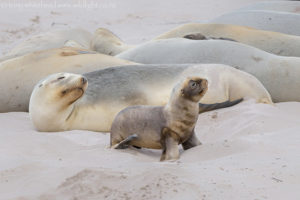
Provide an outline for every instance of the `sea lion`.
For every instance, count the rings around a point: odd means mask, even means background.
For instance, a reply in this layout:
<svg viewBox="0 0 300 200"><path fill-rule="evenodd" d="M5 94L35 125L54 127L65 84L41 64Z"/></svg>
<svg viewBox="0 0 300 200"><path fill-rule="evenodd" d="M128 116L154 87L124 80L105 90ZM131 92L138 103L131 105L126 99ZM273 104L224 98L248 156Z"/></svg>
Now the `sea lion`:
<svg viewBox="0 0 300 200"><path fill-rule="evenodd" d="M300 13L300 2L298 1L268 1L264 2L259 2L252 4L248 6L242 7L241 9L237 9L240 11L245 10L266 10L284 12L288 12L298 14Z"/></svg>
<svg viewBox="0 0 300 200"><path fill-rule="evenodd" d="M193 76L205 77L210 83L208 93L201 99L199 107L201 112L214 109L231 106L239 102L241 98L253 98L260 103L266 103L273 104L269 94L258 80L251 75L228 66L212 64L206 65L187 65L136 65L109 68L88 73L82 75L75 75L67 73L63 73L51 75L38 83L35 87L30 98L29 113L35 128L39 131L61 131L77 129L106 132L110 131L112 121L118 112L129 106L138 105L164 106L170 98L170 93L174 85L183 78ZM64 91L71 91L84 76L88 81L88 87L81 98L65 99Z"/></svg>
<svg viewBox="0 0 300 200"><path fill-rule="evenodd" d="M109 55L114 56L133 47L132 45L129 45L125 43L118 37L110 31L108 29L102 28L98 28L92 38L90 44L90 49L98 52L101 53Z"/></svg>
<svg viewBox="0 0 300 200"><path fill-rule="evenodd" d="M273 54L285 56L291 56L300 57L300 36L291 35L269 31L260 30L243 26L232 25L226 24L202 24L192 23L190 24L185 24L175 28L155 38L155 40L162 39L174 38L183 37L188 39L201 40L205 38L226 38L231 39L238 42L252 46Z"/></svg>
<svg viewBox="0 0 300 200"><path fill-rule="evenodd" d="M178 145L182 144L184 151L200 144L194 132L194 129L198 118L198 114L197 110L199 101L205 94L208 89L208 84L207 80L199 77L186 78L186 79L175 86L170 96L168 103L164 106L136 106L128 107L118 113L112 124L111 131L110 144L114 149L126 148L130 145L137 147L156 149L163 149L160 161L169 160L175 160L179 158L179 152Z"/></svg>
<svg viewBox="0 0 300 200"><path fill-rule="evenodd" d="M84 73L113 66L117 66L134 63L128 61L82 49L67 47L62 48L45 50L32 53L12 59L0 63L0 112L23 111L28 111L29 100L32 91L36 83L40 80L51 74L59 72L65 72Z"/></svg>
<svg viewBox="0 0 300 200"><path fill-rule="evenodd" d="M87 31L86 30L77 28L78 29L61 30L51 31L43 33L38 34L30 37L17 45L8 52L4 57L0 58L0 62L9 59L13 58L37 51L39 51L43 50L63 47L65 42L68 40L72 40L77 42L77 43L82 45L85 49L89 49L89 43L92 38L92 34Z"/></svg>
<svg viewBox="0 0 300 200"><path fill-rule="evenodd" d="M300 83L300 58L296 57L289 57L277 56L240 43L221 40L191 40L180 38L152 41L129 50L118 55L116 57L140 63L149 64L194 63L219 63L229 65L254 75L266 88L270 93L274 102L296 101L300 101L300 95L299 91Z"/></svg>
<svg viewBox="0 0 300 200"><path fill-rule="evenodd" d="M154 40L174 38L184 38L196 40L208 40L210 39L229 40L238 42L252 46L273 54L285 56L291 56L300 57L300 36L292 35L269 31L260 30L244 26L240 26L227 24L209 24L189 23L177 27L167 32L160 35L153 39ZM125 43L118 39L118 43L122 45L116 45L116 42L109 42L109 39L105 39L105 37L109 38L114 36L114 34L107 30L105 36L101 37L101 40L94 41L94 45L100 46L94 51L106 54L110 52L116 52L111 55L118 54L127 50L139 46L137 45L129 45ZM111 49L108 51L104 50L106 49ZM122 47L126 46L126 48Z"/></svg>
<svg viewBox="0 0 300 200"><path fill-rule="evenodd" d="M252 27L258 29L279 32L294 35L300 35L300 15L286 12L267 11L257 10L246 10L244 11L238 11L222 15L211 21L211 23L226 24L230 24L246 26Z"/></svg>

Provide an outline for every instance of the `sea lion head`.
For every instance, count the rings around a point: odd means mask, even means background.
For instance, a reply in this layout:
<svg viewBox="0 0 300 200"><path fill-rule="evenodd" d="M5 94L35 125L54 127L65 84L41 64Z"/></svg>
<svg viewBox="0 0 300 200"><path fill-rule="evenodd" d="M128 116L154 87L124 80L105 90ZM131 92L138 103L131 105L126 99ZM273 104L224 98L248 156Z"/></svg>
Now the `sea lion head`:
<svg viewBox="0 0 300 200"><path fill-rule="evenodd" d="M37 84L34 89L31 96L29 106L29 113L32 120L35 126L38 130L45 131L51 131L51 123L55 125L54 121L67 118L73 110L74 104L77 101L83 96L88 84L87 80L84 76L75 74L67 73L58 73L49 76L44 79Z"/></svg>
<svg viewBox="0 0 300 200"><path fill-rule="evenodd" d="M194 78L188 78L183 82L181 90L181 96L184 98L194 102L199 102L200 100L205 94L208 88L208 81L205 79L197 77L192 77Z"/></svg>

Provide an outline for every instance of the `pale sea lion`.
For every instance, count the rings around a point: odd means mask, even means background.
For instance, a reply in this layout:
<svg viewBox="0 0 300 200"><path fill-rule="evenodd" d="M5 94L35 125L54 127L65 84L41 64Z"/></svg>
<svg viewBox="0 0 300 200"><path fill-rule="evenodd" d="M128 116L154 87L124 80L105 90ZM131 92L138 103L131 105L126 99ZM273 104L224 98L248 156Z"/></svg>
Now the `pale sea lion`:
<svg viewBox="0 0 300 200"><path fill-rule="evenodd" d="M200 112L230 106L239 102L241 98L254 98L257 102L273 104L269 94L258 80L251 75L228 66L211 64L212 65L149 65L113 67L84 74L88 81L88 88L84 91L84 95L79 99L75 97L72 99L65 95L65 91L73 91L72 88L77 87L83 76L64 73L51 75L38 83L33 90L30 101L29 110L30 116L36 129L40 131L61 131L77 129L106 132L110 131L112 121L118 112L129 106L138 105L145 105L162 106L166 104L170 97L170 93L174 85L183 78L193 76L205 77L210 83L208 93L201 99ZM212 105L202 105L204 104L214 104Z"/></svg>
<svg viewBox="0 0 300 200"><path fill-rule="evenodd" d="M75 41L80 44L86 49L90 48L89 47L89 43L92 38L92 34L87 31L86 30L77 28L78 29L61 30L51 31L43 33L38 34L30 37L22 42L18 44L7 53L4 57L0 58L0 61L2 61L20 56L37 51L55 48L59 48L64 46L64 45L67 40L71 40Z"/></svg>
<svg viewBox="0 0 300 200"><path fill-rule="evenodd" d="M152 41L139 46L117 55L118 58L120 58L146 64L197 63L219 63L229 65L254 75L266 88L270 93L274 102L296 101L300 101L300 95L299 91L300 83L300 57L289 57L277 56L240 43L221 40L191 40L180 38L171 39Z"/></svg>
<svg viewBox="0 0 300 200"><path fill-rule="evenodd" d="M207 80L199 77L190 77L192 78L187 78L176 85L172 91L168 103L164 106L136 106L128 107L118 113L112 124L111 131L110 144L114 149L126 148L130 145L137 147L156 149L163 149L160 161L169 160L175 160L179 158L179 152L178 145L182 144L184 151L200 144L194 132L194 129L198 118L198 114L197 110L199 101L205 94L208 89L208 85Z"/></svg>
<svg viewBox="0 0 300 200"><path fill-rule="evenodd" d="M273 54L285 56L293 56L300 57L300 36L286 34L275 32L256 29L244 26L233 25L227 24L209 24L189 23L177 27L167 32L162 34L152 40L166 39L173 38L184 38L198 40L207 40L211 39L222 40L229 40L238 42L246 44L260 49ZM94 40L94 45L98 45L98 48L94 48L95 51L106 54L113 52L112 55L118 54L130 49L139 46L137 45L128 45L115 36L111 31L106 30L106 34L102 36L99 40ZM111 40L108 38L116 38L118 39Z"/></svg>
<svg viewBox="0 0 300 200"><path fill-rule="evenodd" d="M288 56L293 56L300 57L300 36L286 34L269 31L260 30L243 26L232 25L226 24L202 24L192 23L190 24L185 24L177 27L155 38L156 39L163 39L183 37L190 39L198 40L202 40L204 38L228 38L233 40L237 42L243 43L277 55Z"/></svg>
<svg viewBox="0 0 300 200"><path fill-rule="evenodd" d="M129 45L125 43L118 37L110 31L108 29L102 28L100 28L96 30L94 35L90 43L90 49L98 52L101 53L109 55L114 56L118 54L131 48L132 48L132 45Z"/></svg>
<svg viewBox="0 0 300 200"><path fill-rule="evenodd" d="M238 9L239 11L246 10L266 10L283 12L287 12L299 14L300 12L300 2L298 1L267 1L263 2L258 2L244 7L240 9Z"/></svg>
<svg viewBox="0 0 300 200"><path fill-rule="evenodd" d="M30 96L35 84L40 80L51 74L59 72L65 72L84 73L113 66L117 66L134 63L128 61L90 51L69 47L64 47L64 48L45 50L32 53L12 59L0 63L0 112L23 111L28 111L28 108Z"/></svg>
<svg viewBox="0 0 300 200"><path fill-rule="evenodd" d="M238 11L222 15L211 21L211 23L226 24L231 24L238 25L247 26L258 29L279 32L294 35L300 35L300 15L291 13L283 12L270 11L252 10L247 10L243 11Z"/></svg>

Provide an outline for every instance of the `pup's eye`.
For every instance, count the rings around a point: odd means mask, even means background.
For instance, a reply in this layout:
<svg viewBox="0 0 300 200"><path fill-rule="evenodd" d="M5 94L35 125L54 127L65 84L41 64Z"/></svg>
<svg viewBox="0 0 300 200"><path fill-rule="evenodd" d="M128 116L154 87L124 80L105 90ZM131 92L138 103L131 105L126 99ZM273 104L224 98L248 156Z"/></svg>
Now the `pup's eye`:
<svg viewBox="0 0 300 200"><path fill-rule="evenodd" d="M191 85L192 90L193 89L197 87L198 83L196 82L192 82Z"/></svg>
<svg viewBox="0 0 300 200"><path fill-rule="evenodd" d="M60 80L65 78L65 76L60 76L62 77L57 78L57 80Z"/></svg>

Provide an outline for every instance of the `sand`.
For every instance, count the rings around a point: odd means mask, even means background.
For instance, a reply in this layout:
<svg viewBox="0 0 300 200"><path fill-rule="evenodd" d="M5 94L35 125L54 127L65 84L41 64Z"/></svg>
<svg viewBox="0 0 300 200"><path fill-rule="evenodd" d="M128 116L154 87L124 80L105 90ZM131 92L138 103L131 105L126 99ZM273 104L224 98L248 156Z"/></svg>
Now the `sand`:
<svg viewBox="0 0 300 200"><path fill-rule="evenodd" d="M87 199L296 199L300 196L300 118L300 103L279 103L274 106L254 103L251 99L233 107L211 112L200 115L196 129L197 135L203 144L199 146L186 151L181 150L181 158L175 162L159 162L161 152L147 149L139 149L116 150L108 148L109 140L109 134L84 131L72 131L56 133L41 133L34 131L27 113L9 113L0 115L0 126L6 131L1 131L0 150L1 161L0 172L0 189L1 199Z"/></svg>
<svg viewBox="0 0 300 200"><path fill-rule="evenodd" d="M109 148L109 134L86 131L74 131L51 133L42 133L35 131L27 113L0 113L0 200L72 200L129 199L141 200L152 199L197 199L209 200L228 199L233 200L248 199L297 200L300 196L300 102L279 103L274 106L254 103L251 99L233 107L201 114L196 127L196 133L203 144L187 151L181 150L181 158L175 162L159 162L161 152L145 149L114 150ZM117 0L113 1L103 1L98 9L60 8L31 8L25 9L3 8L3 1L0 2L0 52L5 53L17 43L36 33L54 29L62 29L70 27L82 27L92 32L98 27L106 27L117 33L128 43L139 43L150 39L180 24L197 21L205 22L225 13L257 1L253 0L206 1L191 0L187 1L171 0L164 1L154 0L144 4L137 0Z"/></svg>

